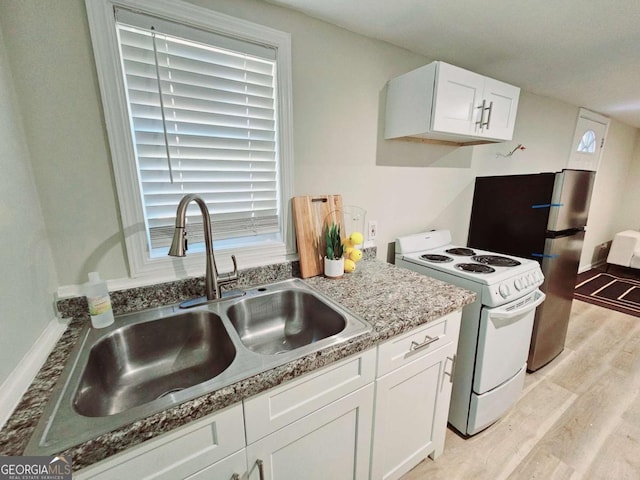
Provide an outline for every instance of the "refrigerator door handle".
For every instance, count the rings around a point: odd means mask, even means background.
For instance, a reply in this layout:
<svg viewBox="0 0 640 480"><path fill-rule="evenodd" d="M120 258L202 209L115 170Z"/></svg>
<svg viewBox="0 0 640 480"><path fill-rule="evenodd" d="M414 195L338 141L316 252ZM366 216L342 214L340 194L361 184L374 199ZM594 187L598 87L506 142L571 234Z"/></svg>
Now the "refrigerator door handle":
<svg viewBox="0 0 640 480"><path fill-rule="evenodd" d="M545 258L555 258L559 257L559 254L548 254L532 253L531 255L532 257Z"/></svg>
<svg viewBox="0 0 640 480"><path fill-rule="evenodd" d="M561 207L565 205L562 203L548 203L546 204L535 204L531 206L531 208L536 209L542 208Z"/></svg>

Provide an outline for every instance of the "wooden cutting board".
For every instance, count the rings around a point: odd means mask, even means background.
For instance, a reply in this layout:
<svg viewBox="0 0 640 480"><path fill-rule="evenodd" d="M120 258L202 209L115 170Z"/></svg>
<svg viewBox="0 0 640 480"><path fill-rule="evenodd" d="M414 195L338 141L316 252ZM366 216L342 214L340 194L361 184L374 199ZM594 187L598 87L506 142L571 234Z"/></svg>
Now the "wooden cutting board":
<svg viewBox="0 0 640 480"><path fill-rule="evenodd" d="M298 251L300 259L300 267L302 279L323 274L325 248L326 244L324 238L325 226L334 222L340 224L342 233L344 234L344 219L341 195L321 195L317 196L297 196L292 198L292 204Z"/></svg>

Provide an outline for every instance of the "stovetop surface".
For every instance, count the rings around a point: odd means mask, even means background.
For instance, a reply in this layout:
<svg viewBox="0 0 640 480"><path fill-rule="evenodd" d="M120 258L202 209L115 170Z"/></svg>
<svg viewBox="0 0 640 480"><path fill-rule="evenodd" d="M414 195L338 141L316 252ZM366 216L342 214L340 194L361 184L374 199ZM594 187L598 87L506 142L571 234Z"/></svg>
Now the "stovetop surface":
<svg viewBox="0 0 640 480"><path fill-rule="evenodd" d="M502 282L512 277L520 276L534 270L539 270L539 265L536 261L522 258L474 249L474 255L457 255L446 252L446 249L459 248L449 245L445 249L441 248L403 254L402 258L406 261L429 268L441 271L459 277L487 285Z"/></svg>
<svg viewBox="0 0 640 480"><path fill-rule="evenodd" d="M433 269L450 275L486 285L494 285L530 274L541 279L542 277L539 265L535 260L506 255L494 252L451 244L450 232L443 230L437 230L399 238L396 241L396 256L400 259L428 269Z"/></svg>

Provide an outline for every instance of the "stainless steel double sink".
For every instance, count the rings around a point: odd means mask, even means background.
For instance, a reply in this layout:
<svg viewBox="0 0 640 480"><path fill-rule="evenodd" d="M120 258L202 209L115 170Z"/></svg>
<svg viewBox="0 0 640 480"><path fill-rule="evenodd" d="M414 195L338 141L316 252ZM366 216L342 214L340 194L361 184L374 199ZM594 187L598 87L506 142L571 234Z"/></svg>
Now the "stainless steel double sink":
<svg viewBox="0 0 640 480"><path fill-rule="evenodd" d="M369 324L298 279L293 279L247 290L244 296L216 301L188 310L181 310L177 306L163 307L120 316L112 326L99 330L85 326L25 451L25 455L49 455L174 406L327 347L345 342L371 330Z"/></svg>

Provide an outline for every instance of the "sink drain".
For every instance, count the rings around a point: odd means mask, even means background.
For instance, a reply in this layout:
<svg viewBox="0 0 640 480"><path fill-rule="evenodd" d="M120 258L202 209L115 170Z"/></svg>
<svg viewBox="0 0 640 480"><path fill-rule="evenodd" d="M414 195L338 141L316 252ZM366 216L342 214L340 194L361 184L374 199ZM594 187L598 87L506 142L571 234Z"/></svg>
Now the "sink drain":
<svg viewBox="0 0 640 480"><path fill-rule="evenodd" d="M178 388L175 388L167 391L158 396L157 399L159 399L171 394L176 393L185 389L182 387Z"/></svg>

